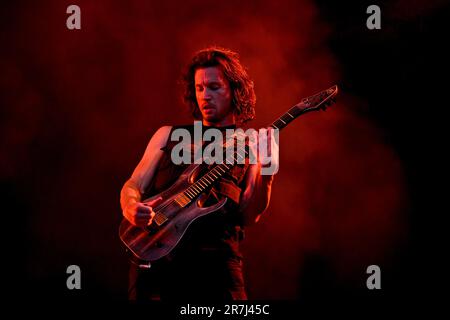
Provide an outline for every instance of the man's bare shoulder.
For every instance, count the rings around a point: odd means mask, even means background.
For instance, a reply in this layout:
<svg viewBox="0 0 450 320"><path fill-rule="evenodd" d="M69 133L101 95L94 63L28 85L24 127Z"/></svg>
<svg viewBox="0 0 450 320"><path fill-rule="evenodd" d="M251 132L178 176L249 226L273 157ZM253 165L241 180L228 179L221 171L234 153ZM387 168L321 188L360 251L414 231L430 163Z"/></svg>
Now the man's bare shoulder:
<svg viewBox="0 0 450 320"><path fill-rule="evenodd" d="M158 146L156 147L162 148L166 146L170 133L172 129L172 126L162 126L155 132L151 139L149 143L149 145Z"/></svg>

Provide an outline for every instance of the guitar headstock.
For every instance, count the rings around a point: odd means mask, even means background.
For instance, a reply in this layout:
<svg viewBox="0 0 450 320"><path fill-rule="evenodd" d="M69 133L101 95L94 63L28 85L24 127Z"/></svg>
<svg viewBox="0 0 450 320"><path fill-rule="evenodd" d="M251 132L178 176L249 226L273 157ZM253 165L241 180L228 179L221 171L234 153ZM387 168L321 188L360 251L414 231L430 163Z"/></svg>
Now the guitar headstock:
<svg viewBox="0 0 450 320"><path fill-rule="evenodd" d="M322 91L318 93L303 99L295 106L299 108L302 113L313 111L325 110L329 107L335 102L335 98L338 92L338 86L334 85L328 89Z"/></svg>
<svg viewBox="0 0 450 320"><path fill-rule="evenodd" d="M316 94L303 99L302 101L295 105L291 108L284 114L271 124L268 126L279 130L287 126L291 122L299 116L306 113L311 111L315 111L324 110L330 106L335 102L335 98L338 92L338 88L336 84L328 89L320 92Z"/></svg>

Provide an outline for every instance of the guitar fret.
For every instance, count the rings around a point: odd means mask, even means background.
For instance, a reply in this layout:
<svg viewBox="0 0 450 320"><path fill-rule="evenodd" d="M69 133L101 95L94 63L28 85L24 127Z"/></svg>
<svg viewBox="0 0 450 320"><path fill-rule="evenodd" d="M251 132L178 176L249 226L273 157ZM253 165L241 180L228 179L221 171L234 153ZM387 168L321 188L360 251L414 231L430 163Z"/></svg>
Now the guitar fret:
<svg viewBox="0 0 450 320"><path fill-rule="evenodd" d="M208 182L206 183L211 183L211 181L207 178L209 178L208 175L206 175L202 178L204 179Z"/></svg>
<svg viewBox="0 0 450 320"><path fill-rule="evenodd" d="M246 158L237 152L237 154L236 152L237 156L241 158L241 159L245 159Z"/></svg>
<svg viewBox="0 0 450 320"><path fill-rule="evenodd" d="M302 112L300 108L296 107L293 107L289 112L293 114L294 114L295 117L299 116Z"/></svg>
<svg viewBox="0 0 450 320"><path fill-rule="evenodd" d="M198 194L197 190L191 186L192 187L190 187L186 190L190 190L188 191L193 194L195 198Z"/></svg>
<svg viewBox="0 0 450 320"><path fill-rule="evenodd" d="M282 122L278 119L275 123L276 123L277 130L278 129L285 127L284 126Z"/></svg>
<svg viewBox="0 0 450 320"><path fill-rule="evenodd" d="M186 195L192 199L194 197L189 191L189 190L188 188L185 192L185 194L188 194Z"/></svg>
<svg viewBox="0 0 450 320"><path fill-rule="evenodd" d="M289 118L288 115L284 114L286 115L284 115L281 117L283 121L287 122L285 123L287 124L291 122L292 120L292 118Z"/></svg>

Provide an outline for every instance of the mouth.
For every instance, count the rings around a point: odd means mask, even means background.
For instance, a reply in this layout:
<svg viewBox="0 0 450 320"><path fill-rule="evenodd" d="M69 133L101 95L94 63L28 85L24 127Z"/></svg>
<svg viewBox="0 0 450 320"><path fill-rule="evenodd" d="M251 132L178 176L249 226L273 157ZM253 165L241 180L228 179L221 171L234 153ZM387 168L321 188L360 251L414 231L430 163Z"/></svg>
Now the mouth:
<svg viewBox="0 0 450 320"><path fill-rule="evenodd" d="M214 108L214 106L212 105L204 105L203 108L204 111L213 110Z"/></svg>

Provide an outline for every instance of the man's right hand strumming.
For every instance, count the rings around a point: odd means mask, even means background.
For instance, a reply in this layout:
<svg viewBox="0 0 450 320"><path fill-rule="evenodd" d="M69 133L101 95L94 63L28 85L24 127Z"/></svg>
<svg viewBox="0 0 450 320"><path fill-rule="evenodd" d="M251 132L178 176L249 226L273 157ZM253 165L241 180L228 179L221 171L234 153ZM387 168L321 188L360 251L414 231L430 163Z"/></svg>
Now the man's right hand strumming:
<svg viewBox="0 0 450 320"><path fill-rule="evenodd" d="M127 205L123 212L124 217L132 224L139 227L143 228L148 226L152 223L155 213L152 208L163 199L159 198L152 201L144 203L140 202L132 201Z"/></svg>

